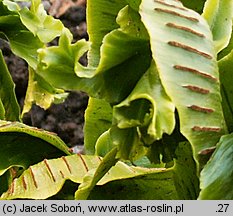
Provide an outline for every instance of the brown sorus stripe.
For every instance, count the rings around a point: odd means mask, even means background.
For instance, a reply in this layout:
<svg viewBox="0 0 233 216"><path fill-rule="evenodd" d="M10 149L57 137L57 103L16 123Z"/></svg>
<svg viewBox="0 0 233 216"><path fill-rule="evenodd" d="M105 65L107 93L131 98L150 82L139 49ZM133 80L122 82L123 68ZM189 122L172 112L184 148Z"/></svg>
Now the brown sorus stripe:
<svg viewBox="0 0 233 216"><path fill-rule="evenodd" d="M191 129L194 131L201 132L220 132L221 130L221 128L217 127L205 127L195 126Z"/></svg>
<svg viewBox="0 0 233 216"><path fill-rule="evenodd" d="M89 171L88 167L86 163L81 154L77 154L81 160L87 172Z"/></svg>
<svg viewBox="0 0 233 216"><path fill-rule="evenodd" d="M210 113L214 112L214 110L210 108L201 107L196 105L190 105L192 106L188 106L188 108L192 109L192 110L201 112L206 113Z"/></svg>
<svg viewBox="0 0 233 216"><path fill-rule="evenodd" d="M37 189L38 187L38 185L36 181L35 176L33 172L32 167L29 167L29 170L34 184Z"/></svg>
<svg viewBox="0 0 233 216"><path fill-rule="evenodd" d="M13 194L14 192L15 183L15 179L14 179L10 186L9 191L10 194Z"/></svg>
<svg viewBox="0 0 233 216"><path fill-rule="evenodd" d="M192 91L203 94L208 94L210 91L207 89L202 88L197 86L189 85L183 85L182 87L186 88Z"/></svg>
<svg viewBox="0 0 233 216"><path fill-rule="evenodd" d="M162 1L156 0L154 0L154 2L164 5L170 7L182 10L186 11L188 10L183 7L181 7L174 5L172 5Z"/></svg>
<svg viewBox="0 0 233 216"><path fill-rule="evenodd" d="M53 173L52 172L52 171L49 165L47 160L45 159L44 158L44 162L52 178L55 183L56 181L56 180Z"/></svg>
<svg viewBox="0 0 233 216"><path fill-rule="evenodd" d="M60 173L62 177L62 178L66 178L65 177L62 171L60 169Z"/></svg>
<svg viewBox="0 0 233 216"><path fill-rule="evenodd" d="M180 48L190 52L195 53L204 57L208 59L212 59L213 57L210 55L204 52L198 50L194 48L178 42L173 41L169 41L168 44L172 46Z"/></svg>
<svg viewBox="0 0 233 216"><path fill-rule="evenodd" d="M166 9L158 8L154 8L155 11L169 14L177 16L194 22L198 22L200 21L196 18L184 15L174 11Z"/></svg>
<svg viewBox="0 0 233 216"><path fill-rule="evenodd" d="M22 179L23 187L26 191L27 189L27 185L25 179L24 175L23 177L22 175Z"/></svg>
<svg viewBox="0 0 233 216"><path fill-rule="evenodd" d="M185 31L198 36L204 38L205 36L205 35L190 28L174 24L175 23L167 23L166 26L177 29Z"/></svg>
<svg viewBox="0 0 233 216"><path fill-rule="evenodd" d="M186 72L190 72L201 76L212 80L214 81L218 81L217 78L216 78L211 75L200 71L195 69L183 66L178 65L174 65L173 67L178 70L184 71Z"/></svg>
<svg viewBox="0 0 233 216"><path fill-rule="evenodd" d="M62 160L63 160L66 166L70 173L71 175L72 171L71 173L71 168L68 162L64 156L62 156Z"/></svg>

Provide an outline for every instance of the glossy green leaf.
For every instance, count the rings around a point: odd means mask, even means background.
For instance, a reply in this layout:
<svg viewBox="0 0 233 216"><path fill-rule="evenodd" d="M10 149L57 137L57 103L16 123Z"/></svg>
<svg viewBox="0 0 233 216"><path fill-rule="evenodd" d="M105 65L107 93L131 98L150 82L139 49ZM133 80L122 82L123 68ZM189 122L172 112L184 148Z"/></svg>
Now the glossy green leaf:
<svg viewBox="0 0 233 216"><path fill-rule="evenodd" d="M89 66L93 67L97 67L101 58L100 49L103 42L104 37L113 30L119 27L118 23L116 21L119 11L127 5L130 5L135 11L139 7L140 1L138 0L124 0L120 1L112 0L114 1L100 0L89 0L87 3L87 30L89 35L89 39L91 43L91 47L88 53ZM138 43L134 43L135 46ZM131 32L131 36L133 35Z"/></svg>
<svg viewBox="0 0 233 216"><path fill-rule="evenodd" d="M89 65L93 67L97 67L99 62L100 56L100 47L102 43L102 41L105 35L110 32L114 29L118 28L118 24L116 22L116 18L119 11L127 4L125 0L118 1L116 0L108 1L110 0L90 0L88 1L87 2L87 29L89 37L89 39L91 43L91 48L88 54L89 56Z"/></svg>
<svg viewBox="0 0 233 216"><path fill-rule="evenodd" d="M142 20L146 27L150 36L152 54L158 69L160 79L165 91L175 105L177 109L180 121L180 129L182 134L190 141L193 146L195 158L197 159L199 154L204 150L215 146L222 134L225 134L225 124L221 104L219 77L215 51L210 30L205 20L197 13L184 7L180 2L174 1L168 1L164 2L158 1L149 1L143 0L140 9Z"/></svg>
<svg viewBox="0 0 233 216"><path fill-rule="evenodd" d="M110 129L110 136L112 144L112 146L118 146L118 152L117 157L121 158L119 159L134 161L139 159L146 154L146 147L145 147L143 142L140 138L140 134L137 129L136 127L132 128L121 129L115 126Z"/></svg>
<svg viewBox="0 0 233 216"><path fill-rule="evenodd" d="M37 50L44 46L43 45L43 43L36 37L34 37L32 33L28 31L22 30L18 31L20 32L10 32L6 34L7 37L10 43L11 48L14 53L15 54L20 57L24 59L32 68L35 68L37 64L37 59L38 55ZM27 43L24 42L27 41Z"/></svg>
<svg viewBox="0 0 233 216"><path fill-rule="evenodd" d="M0 115L1 119L12 121L19 121L20 119L20 109L16 98L15 91L15 84L14 84L6 65L1 51L0 52L0 99L2 106L0 104L0 107L2 107L2 111L1 112L0 110Z"/></svg>
<svg viewBox="0 0 233 216"><path fill-rule="evenodd" d="M232 132L233 130L233 99L232 101L233 95L232 77L233 73L232 69L233 65L233 51L231 51L231 53L223 58L218 62L220 73L221 88L223 100L223 108L224 114L229 132Z"/></svg>
<svg viewBox="0 0 233 216"><path fill-rule="evenodd" d="M36 68L38 55L37 50L40 48L44 47L44 43L47 43L51 41L56 37L61 35L64 30L68 36L69 33L69 37L72 37L71 33L65 28L60 20L57 20L47 14L40 0L32 0L30 10L26 7L21 10L18 4L11 1L6 0L0 2L0 10L1 14L0 19L0 31L4 36L10 43L12 51L17 55L22 58L26 60L29 65L34 69Z"/></svg>
<svg viewBox="0 0 233 216"><path fill-rule="evenodd" d="M84 136L84 140L85 152L88 154L94 154L95 152L95 148L96 142L100 135L102 134L110 128L112 124L112 109L110 105L106 102L104 100L92 98L89 98L88 106L85 112Z"/></svg>
<svg viewBox="0 0 233 216"><path fill-rule="evenodd" d="M147 153L147 149L144 145L144 144L136 127L121 129L119 128L115 125L113 125L99 137L96 143L95 147L95 151L97 155L104 156L110 151L117 146L118 150L117 157L123 160L127 160L134 161L139 159Z"/></svg>
<svg viewBox="0 0 233 216"><path fill-rule="evenodd" d="M107 70L112 68L126 61L134 56L141 51L147 47L148 35L142 23L141 23L139 14L137 13L128 6L127 6L120 10L118 15L116 21L120 26L120 28L114 30L108 34L103 38L103 45L101 46L100 53L101 58L99 64L97 68L97 72L95 73L100 73Z"/></svg>
<svg viewBox="0 0 233 216"><path fill-rule="evenodd" d="M55 87L70 90L82 90L86 92L91 96L97 98L104 99L108 102L114 104L118 103L128 96L139 79L149 66L150 62L150 53L148 41L139 37L140 33L144 29L137 30L139 35L134 35L135 29L133 28L134 22L129 27L129 29L124 28L124 30L121 28L114 30L105 36L101 50L101 54L102 54L99 66L96 68L91 67L83 68L78 62L79 58L86 52L89 47L88 43L83 40L71 45L71 39L64 34L60 38L58 47L51 47L39 50L39 55L40 63L38 69L40 75ZM121 14L131 19L135 18L136 23L140 21L138 15L131 15L136 12L126 10L125 12ZM125 20L122 16L121 19Z"/></svg>
<svg viewBox="0 0 233 216"><path fill-rule="evenodd" d="M110 69L99 72L99 74L92 79L95 84L94 89L98 90L90 94L94 96L105 100L112 104L116 104L118 103L128 96L140 78L149 66L150 57L150 53L148 45L145 41L141 41L134 37L119 30L115 30L106 36L102 48L104 54L103 58L108 54L106 61L97 68L97 70L102 67L110 68Z"/></svg>
<svg viewBox="0 0 233 216"><path fill-rule="evenodd" d="M232 31L233 11L233 0L207 0L203 11L203 16L207 21L212 31L215 46L217 53L226 48L230 40Z"/></svg>
<svg viewBox="0 0 233 216"><path fill-rule="evenodd" d="M107 130L100 135L97 140L95 146L95 154L103 157L109 152L110 152L113 147L114 147L113 143L111 139L110 133L110 129Z"/></svg>
<svg viewBox="0 0 233 216"><path fill-rule="evenodd" d="M96 187L90 193L89 199L196 199L198 192L198 179L196 175L196 167L192 155L191 149L188 143L182 143L176 153L177 158L173 167L168 169L162 168L155 168L149 169L147 168L127 166L125 163L119 162L109 170L103 178L98 182ZM30 198L33 199L44 199L50 197L58 192L62 187L65 181L69 179L74 182L84 184L83 180L89 183L97 168L103 160L98 156L82 155L73 155L64 157L58 159L46 160L29 168L19 178L15 179L8 191L2 195L2 199Z"/></svg>
<svg viewBox="0 0 233 216"><path fill-rule="evenodd" d="M94 95L90 94L96 97L102 98L113 104L119 103L123 99L129 94L148 66L149 66L150 52L148 44L148 35L143 25L140 20L140 16L132 9L128 5L119 11L116 21L120 26L120 28L116 29L105 35L102 46L100 48L100 63L93 74L92 72L93 80L96 84L98 94ZM85 75L77 73L80 77Z"/></svg>
<svg viewBox="0 0 233 216"><path fill-rule="evenodd" d="M0 177L1 186L0 189L0 194L1 194L8 190L9 185L12 183L12 178L10 170L9 170L6 172L1 176Z"/></svg>
<svg viewBox="0 0 233 216"><path fill-rule="evenodd" d="M233 186L232 188L233 174L233 134L229 134L222 137L214 153L209 161L202 171L201 174L201 182L200 186L201 190L199 197L199 199L215 200L233 200Z"/></svg>
<svg viewBox="0 0 233 216"><path fill-rule="evenodd" d="M147 145L152 143L156 140L158 140L162 138L163 133L171 134L174 129L175 125L175 115L174 117L175 108L173 104L169 98L166 94L161 84L160 80L156 66L154 62L153 62L148 70L142 77L130 95L123 101L119 105L114 106L114 117L116 120L118 128L126 128L137 127L141 128L143 142L144 141Z"/></svg>
<svg viewBox="0 0 233 216"><path fill-rule="evenodd" d="M25 7L19 11L20 18L23 24L36 36L44 43L47 43L51 41L58 36L60 36L64 28L64 27L61 21L57 19L54 19L52 16L48 15L44 8L42 2L41 4L41 0L32 0L30 10L29 9Z"/></svg>
<svg viewBox="0 0 233 216"><path fill-rule="evenodd" d="M74 44L70 44L72 39L66 30L62 35L59 40L59 46L53 46L38 50L39 56L39 60L40 64L38 65L37 72L41 76L52 85L58 88L67 89L73 89L77 88L82 89L80 78L75 74L75 68L78 63L78 61L83 54L89 49L89 45L86 41L82 40L79 41Z"/></svg>
<svg viewBox="0 0 233 216"><path fill-rule="evenodd" d="M18 15L18 14L11 12L7 11L7 7L2 4L4 3L0 2L0 36L1 36L9 41L12 51L18 56L26 60L29 65L34 68L36 67L37 63L37 55L38 57L37 51L38 49L43 47L44 45L42 42L23 26Z"/></svg>
<svg viewBox="0 0 233 216"><path fill-rule="evenodd" d="M10 0L2 0L3 3L6 7L7 5L7 8L11 11L18 11L20 8L18 4L17 3Z"/></svg>
<svg viewBox="0 0 233 216"><path fill-rule="evenodd" d="M140 7L141 0L126 0L127 3L130 7L136 11L140 10L139 9L139 5Z"/></svg>
<svg viewBox="0 0 233 216"><path fill-rule="evenodd" d="M39 129L28 126L18 122L0 121L0 143L1 147L0 154L0 175L4 174L8 169L15 166L17 167L21 167L25 169L32 164L38 163L40 161L45 158L50 158L57 157L61 156L65 154L70 154L68 148L60 138L56 134L52 133Z"/></svg>
<svg viewBox="0 0 233 216"><path fill-rule="evenodd" d="M229 42L228 46L219 53L218 58L220 60L224 57L231 53L231 52L233 49L233 32L232 30L231 37L231 38Z"/></svg>
<svg viewBox="0 0 233 216"><path fill-rule="evenodd" d="M62 90L58 89L56 89L53 87L45 80L37 74L35 72L32 68L29 68L29 78L27 92L24 103L24 107L22 112L22 116L26 113L30 111L32 104L34 103L44 109L48 109L51 105L53 103L61 103L65 100L68 95L68 93L66 93Z"/></svg>

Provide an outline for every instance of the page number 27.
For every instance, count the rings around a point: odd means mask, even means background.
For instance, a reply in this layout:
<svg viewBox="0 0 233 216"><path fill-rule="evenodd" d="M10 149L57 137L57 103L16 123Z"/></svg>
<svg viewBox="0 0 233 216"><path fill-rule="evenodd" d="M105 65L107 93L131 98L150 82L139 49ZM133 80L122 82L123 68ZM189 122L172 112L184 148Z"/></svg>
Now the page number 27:
<svg viewBox="0 0 233 216"><path fill-rule="evenodd" d="M229 205L230 204L218 204L218 210L215 212L227 212Z"/></svg>

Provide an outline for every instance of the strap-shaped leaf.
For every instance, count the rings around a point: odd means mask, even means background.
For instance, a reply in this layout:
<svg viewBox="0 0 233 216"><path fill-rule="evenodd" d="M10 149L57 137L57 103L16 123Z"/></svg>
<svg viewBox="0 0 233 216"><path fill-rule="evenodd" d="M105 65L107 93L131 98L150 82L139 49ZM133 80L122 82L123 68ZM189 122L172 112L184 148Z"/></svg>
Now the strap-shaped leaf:
<svg viewBox="0 0 233 216"><path fill-rule="evenodd" d="M0 102L1 100L0 105L1 108L2 106L2 112L0 107L0 118L1 119L12 121L19 121L20 119L20 109L16 98L15 91L15 84L14 84L6 65L1 51L0 52Z"/></svg>
<svg viewBox="0 0 233 216"><path fill-rule="evenodd" d="M14 166L21 167L24 169L28 168L29 165L37 163L44 158L51 158L60 156L64 154L70 154L68 147L64 143L56 134L39 129L32 127L28 126L18 122L0 121L0 162L0 175L6 172L9 168Z"/></svg>
<svg viewBox="0 0 233 216"><path fill-rule="evenodd" d="M189 143L182 143L176 153L177 159L173 167L168 169L162 168L157 168L151 169L139 167L131 167L122 162L117 162L97 184L97 185L90 194L90 199L175 199L196 199L198 192L198 180L196 174L196 167L192 155L191 149ZM52 196L58 193L61 189L64 183L68 179L76 183L89 184L95 172L95 171L102 162L102 158L97 156L83 155L73 155L64 157L58 159L46 160L29 168L19 178L15 179L7 192L2 195L1 199L15 199L19 198L44 199ZM108 164L102 164L102 168L98 170L103 173L101 169L108 166ZM100 173L94 176L98 178ZM107 189L111 187L111 191Z"/></svg>
<svg viewBox="0 0 233 216"><path fill-rule="evenodd" d="M201 173L201 182L200 186L201 190L199 197L199 199L204 199L211 200L209 199L220 200L233 200L233 186L232 188L233 174L233 134L229 134L222 137L214 153L209 161L204 168Z"/></svg>
<svg viewBox="0 0 233 216"><path fill-rule="evenodd" d="M216 55L213 44L212 37L209 27L205 20L197 13L184 7L180 2L172 0L161 1L157 0L143 0L140 9L142 20L146 27L150 36L151 46L153 57L156 63L162 84L166 92L177 108L180 120L180 129L182 133L193 145L195 157L205 149L215 146L221 135L225 133L225 124L222 111L218 70L216 59Z"/></svg>
<svg viewBox="0 0 233 216"><path fill-rule="evenodd" d="M207 0L203 11L203 16L207 21L212 31L215 46L217 53L224 49L228 44L230 40L232 31L233 11L233 0Z"/></svg>

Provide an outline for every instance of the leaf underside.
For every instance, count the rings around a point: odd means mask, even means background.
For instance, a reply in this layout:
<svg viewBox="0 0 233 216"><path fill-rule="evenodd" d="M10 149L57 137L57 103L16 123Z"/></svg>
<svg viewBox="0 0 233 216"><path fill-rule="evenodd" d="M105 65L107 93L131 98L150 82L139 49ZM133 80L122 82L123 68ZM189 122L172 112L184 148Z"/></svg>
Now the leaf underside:
<svg viewBox="0 0 233 216"><path fill-rule="evenodd" d="M153 57L156 63L162 84L166 92L176 107L178 111L180 122L180 129L182 134L193 144L194 154L196 158L203 150L215 146L222 134L225 134L225 124L222 111L218 70L215 51L210 30L208 25L204 19L197 13L184 7L179 1L149 1L143 0L140 9L142 20L146 27L150 36L151 46Z"/></svg>
<svg viewBox="0 0 233 216"><path fill-rule="evenodd" d="M151 169L136 167L131 167L122 162L119 162L113 167L107 173L97 184L95 188L91 193L89 198L113 199L117 199L120 197L124 199L196 199L198 191L198 182L195 170L195 163L192 157L192 153L188 143L183 143L177 152L177 158L174 167L168 169L160 168ZM84 178L93 173L102 162L102 158L92 155L73 155L64 157L58 159L46 160L36 165L32 166L27 170L18 178L14 180L7 192L2 195L1 199L14 199L19 198L44 199L52 196L62 189L64 182L68 179L76 183L82 183ZM111 186L111 192L105 192ZM132 197L129 193L129 189L132 190ZM120 187L125 188L125 190L118 190Z"/></svg>

